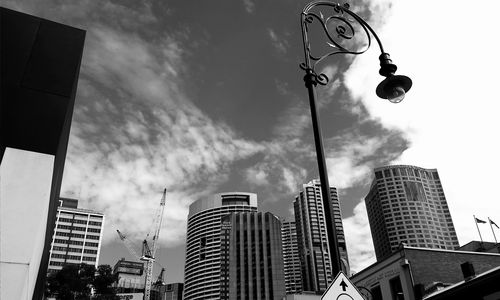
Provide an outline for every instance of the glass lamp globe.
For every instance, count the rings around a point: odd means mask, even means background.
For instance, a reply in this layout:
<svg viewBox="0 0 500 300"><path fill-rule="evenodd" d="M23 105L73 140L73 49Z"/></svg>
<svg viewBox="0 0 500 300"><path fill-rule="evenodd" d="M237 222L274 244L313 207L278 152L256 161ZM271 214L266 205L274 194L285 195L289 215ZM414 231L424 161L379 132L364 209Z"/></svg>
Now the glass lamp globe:
<svg viewBox="0 0 500 300"><path fill-rule="evenodd" d="M402 75L391 75L384 79L377 87L376 92L377 96L383 99L386 99L393 103L397 103L401 102L404 98L406 93L408 92L412 85L412 81L409 77Z"/></svg>

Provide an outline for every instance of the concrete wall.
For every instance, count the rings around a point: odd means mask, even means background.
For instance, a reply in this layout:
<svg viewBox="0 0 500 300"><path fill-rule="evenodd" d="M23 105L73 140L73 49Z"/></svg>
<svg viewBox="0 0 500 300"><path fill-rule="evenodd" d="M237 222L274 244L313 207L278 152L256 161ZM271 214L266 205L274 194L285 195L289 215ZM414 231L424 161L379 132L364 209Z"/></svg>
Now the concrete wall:
<svg viewBox="0 0 500 300"><path fill-rule="evenodd" d="M0 166L0 299L31 299L34 290L44 246L44 239L46 232L47 215L50 196L54 157L49 155L15 149L7 148Z"/></svg>

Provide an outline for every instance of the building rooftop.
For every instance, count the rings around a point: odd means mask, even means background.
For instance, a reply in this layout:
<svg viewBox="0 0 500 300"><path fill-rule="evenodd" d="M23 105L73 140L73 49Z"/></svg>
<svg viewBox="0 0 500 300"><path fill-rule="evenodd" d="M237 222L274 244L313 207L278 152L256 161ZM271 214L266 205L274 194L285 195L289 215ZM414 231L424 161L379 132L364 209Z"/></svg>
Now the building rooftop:
<svg viewBox="0 0 500 300"><path fill-rule="evenodd" d="M102 216L104 216L104 213L103 213L88 209L77 208L63 207L58 207L58 210L72 212L79 213L77 212L84 213L88 213L97 215Z"/></svg>

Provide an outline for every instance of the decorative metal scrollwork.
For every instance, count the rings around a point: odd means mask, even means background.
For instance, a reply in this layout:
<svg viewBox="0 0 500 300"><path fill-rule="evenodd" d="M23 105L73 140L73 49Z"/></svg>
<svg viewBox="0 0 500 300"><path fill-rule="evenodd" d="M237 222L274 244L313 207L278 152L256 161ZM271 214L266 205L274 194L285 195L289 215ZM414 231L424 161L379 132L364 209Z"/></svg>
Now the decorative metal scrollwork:
<svg viewBox="0 0 500 300"><path fill-rule="evenodd" d="M329 81L329 80L328 76L323 73L317 74L312 68L308 68L305 63L301 63L300 66L301 69L305 71L306 71L306 76L310 76L310 79L314 85L318 84L322 85L326 85Z"/></svg>
<svg viewBox="0 0 500 300"><path fill-rule="evenodd" d="M322 0L313 2L306 6L301 15L301 24L303 36L305 59L305 63L301 63L301 68L307 71L310 70L316 77L317 83L323 85L328 82L328 77L324 74L317 75L315 68L319 62L332 55L341 53L357 55L366 52L369 48L371 44L371 37L373 36L379 45L383 54L384 51L379 39L371 27L361 18L350 10L348 4L341 5L337 3ZM331 50L318 55L312 52L308 34L308 29L310 24L318 23L322 30L326 47ZM345 45L346 41L353 43L356 32L356 29L365 34L367 43L362 49L350 49L353 47L357 47L360 45L351 45L351 47ZM329 12L327 16L323 13Z"/></svg>

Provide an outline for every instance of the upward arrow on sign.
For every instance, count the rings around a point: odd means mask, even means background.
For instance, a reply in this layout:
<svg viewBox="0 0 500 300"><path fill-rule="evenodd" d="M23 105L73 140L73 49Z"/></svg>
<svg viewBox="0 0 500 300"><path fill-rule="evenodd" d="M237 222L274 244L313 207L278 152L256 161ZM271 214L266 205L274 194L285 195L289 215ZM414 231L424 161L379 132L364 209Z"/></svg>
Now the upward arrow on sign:
<svg viewBox="0 0 500 300"><path fill-rule="evenodd" d="M340 284L340 286L341 286L343 291L346 291L347 286L348 286L344 281L343 279Z"/></svg>
<svg viewBox="0 0 500 300"><path fill-rule="evenodd" d="M348 278L341 272L339 272L333 282L329 286L321 298L323 300L365 300L361 294Z"/></svg>

